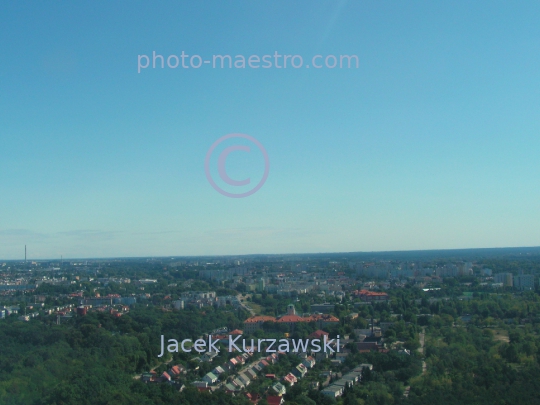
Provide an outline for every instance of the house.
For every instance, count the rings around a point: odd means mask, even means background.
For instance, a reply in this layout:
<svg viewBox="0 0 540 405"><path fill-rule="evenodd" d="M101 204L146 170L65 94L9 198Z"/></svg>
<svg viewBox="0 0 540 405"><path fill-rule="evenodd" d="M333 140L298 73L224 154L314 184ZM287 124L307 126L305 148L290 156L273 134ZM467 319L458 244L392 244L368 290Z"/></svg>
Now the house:
<svg viewBox="0 0 540 405"><path fill-rule="evenodd" d="M169 370L169 373L173 378L178 376L182 374L186 374L187 370L186 369L183 365L179 364L174 366Z"/></svg>
<svg viewBox="0 0 540 405"><path fill-rule="evenodd" d="M324 395L333 398L337 398L343 394L344 388L340 386L332 385L328 387L319 392Z"/></svg>
<svg viewBox="0 0 540 405"><path fill-rule="evenodd" d="M233 381L233 382L239 389L243 389L245 386L245 385L239 378L235 378Z"/></svg>
<svg viewBox="0 0 540 405"><path fill-rule="evenodd" d="M218 377L214 374L211 372L209 372L201 379L206 382L210 385L215 383L217 381Z"/></svg>
<svg viewBox="0 0 540 405"><path fill-rule="evenodd" d="M164 371L161 376L162 381L171 381L172 378L171 377L168 373Z"/></svg>
<svg viewBox="0 0 540 405"><path fill-rule="evenodd" d="M291 373L290 373L283 377L283 381L285 381L289 383L292 387L297 381L297 378Z"/></svg>
<svg viewBox="0 0 540 405"><path fill-rule="evenodd" d="M249 369L245 371L245 373L251 380L255 380L257 377L257 376L256 372L252 369Z"/></svg>
<svg viewBox="0 0 540 405"><path fill-rule="evenodd" d="M195 381L192 383L195 387L200 388L204 388L208 387L208 383L205 381Z"/></svg>
<svg viewBox="0 0 540 405"><path fill-rule="evenodd" d="M276 377L276 375L274 374L267 374L266 373L265 378L271 379L275 379Z"/></svg>
<svg viewBox="0 0 540 405"><path fill-rule="evenodd" d="M244 373L240 373L237 378L243 383L246 388L251 382L250 378Z"/></svg>
<svg viewBox="0 0 540 405"><path fill-rule="evenodd" d="M218 366L212 370L212 374L213 373L218 376L226 371L220 366Z"/></svg>
<svg viewBox="0 0 540 405"><path fill-rule="evenodd" d="M259 366L263 368L269 365L268 361L263 359L264 360L261 360L258 364Z"/></svg>
<svg viewBox="0 0 540 405"><path fill-rule="evenodd" d="M268 395L266 399L269 405L280 405L284 404L284 398L281 396L272 396Z"/></svg>
<svg viewBox="0 0 540 405"><path fill-rule="evenodd" d="M225 391L228 393L233 393L237 391L238 391L238 389L234 384L230 383L226 383L224 387L225 387Z"/></svg>
<svg viewBox="0 0 540 405"><path fill-rule="evenodd" d="M256 404L261 398L260 394L256 393L245 393L245 397L251 402Z"/></svg>
<svg viewBox="0 0 540 405"><path fill-rule="evenodd" d="M354 385L361 380L361 373L355 372L345 374L342 379L350 383L350 385Z"/></svg>
<svg viewBox="0 0 540 405"><path fill-rule="evenodd" d="M286 394L286 389L284 385L278 382L272 386L273 391L277 393L277 394L281 396Z"/></svg>
<svg viewBox="0 0 540 405"><path fill-rule="evenodd" d="M307 358L302 361L302 363L305 367L309 369L313 367L314 367L315 363L315 359L313 357L309 356Z"/></svg>
<svg viewBox="0 0 540 405"><path fill-rule="evenodd" d="M304 377L308 370L307 369L302 363L300 363L294 368L293 368L292 372L295 376L300 378Z"/></svg>
<svg viewBox="0 0 540 405"><path fill-rule="evenodd" d="M344 377L336 381L331 385L333 386L339 386L345 388L350 387L355 384L354 383Z"/></svg>
<svg viewBox="0 0 540 405"><path fill-rule="evenodd" d="M217 353L215 352L207 352L201 357L201 361L206 362L211 362L217 355Z"/></svg>
<svg viewBox="0 0 540 405"><path fill-rule="evenodd" d="M308 336L309 339L324 339L324 336L329 336L329 333L319 329Z"/></svg>

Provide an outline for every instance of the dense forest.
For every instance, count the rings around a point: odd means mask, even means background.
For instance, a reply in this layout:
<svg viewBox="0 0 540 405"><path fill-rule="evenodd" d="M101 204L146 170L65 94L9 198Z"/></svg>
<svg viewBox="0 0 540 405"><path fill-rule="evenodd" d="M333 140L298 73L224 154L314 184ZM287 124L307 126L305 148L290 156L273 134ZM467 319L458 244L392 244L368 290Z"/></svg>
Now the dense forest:
<svg viewBox="0 0 540 405"><path fill-rule="evenodd" d="M90 313L84 317L76 318L72 325L56 325L53 318L48 323L39 321L23 322L12 319L5 319L0 326L1 355L0 360L0 404L116 404L207 403L191 388L180 394L167 384L147 385L133 378L137 374L158 364L159 336L163 334L180 339L193 337L223 325L233 328L241 326L240 317L245 316L242 312L209 308L204 311L189 310L177 312L165 312L159 309L140 306L124 316L116 318L107 313ZM233 400L228 396L224 396L223 403Z"/></svg>

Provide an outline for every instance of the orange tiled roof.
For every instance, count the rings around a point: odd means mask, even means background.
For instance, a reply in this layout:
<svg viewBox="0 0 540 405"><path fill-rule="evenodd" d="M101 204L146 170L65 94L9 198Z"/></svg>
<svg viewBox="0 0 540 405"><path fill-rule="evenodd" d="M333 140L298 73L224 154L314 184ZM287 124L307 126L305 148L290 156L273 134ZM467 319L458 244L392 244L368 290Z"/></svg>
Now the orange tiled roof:
<svg viewBox="0 0 540 405"><path fill-rule="evenodd" d="M275 322L276 320L277 319L271 316L266 316L262 315L264 316L256 316L249 318L244 321L244 323L254 323L270 321L271 322Z"/></svg>
<svg viewBox="0 0 540 405"><path fill-rule="evenodd" d="M247 319L243 323L255 323L271 321L270 322L286 323L309 322L315 322L321 320L325 322L339 322L339 319L334 316L327 314L315 314L308 317L303 317L296 315L285 315L277 319L273 317L269 316L255 316Z"/></svg>
<svg viewBox="0 0 540 405"><path fill-rule="evenodd" d="M357 290L352 293L356 295L373 296L386 296L389 294L382 292L378 292L366 290Z"/></svg>
<svg viewBox="0 0 540 405"><path fill-rule="evenodd" d="M315 322L320 320L326 322L339 322L338 318L332 315L328 314L314 314L307 318L309 323L310 322Z"/></svg>
<svg viewBox="0 0 540 405"><path fill-rule="evenodd" d="M325 335L328 336L329 334L329 333L322 330L318 330L307 336L310 338L320 338Z"/></svg>
<svg viewBox="0 0 540 405"><path fill-rule="evenodd" d="M284 315L277 320L278 323L282 323L301 322L306 322L306 318L301 317L297 315Z"/></svg>

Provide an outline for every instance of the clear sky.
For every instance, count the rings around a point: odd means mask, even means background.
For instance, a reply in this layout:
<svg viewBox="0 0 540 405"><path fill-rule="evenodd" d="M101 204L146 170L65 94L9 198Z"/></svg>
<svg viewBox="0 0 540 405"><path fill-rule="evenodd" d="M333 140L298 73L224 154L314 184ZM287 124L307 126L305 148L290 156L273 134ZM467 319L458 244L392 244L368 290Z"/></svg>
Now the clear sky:
<svg viewBox="0 0 540 405"><path fill-rule="evenodd" d="M0 2L0 259L22 259L26 243L30 258L191 255L395 250L540 245L540 2L534 1L271 1L109 2ZM204 162L207 151L218 138L231 133L249 134L261 142L268 153L271 171L262 189L247 198L227 198L213 189L205 177ZM137 69L138 56L155 52L164 56L186 54L211 59L213 54L250 55L280 54L301 55L305 64L300 68L173 68ZM226 167L231 179L259 181L264 166L260 152L252 148L250 153L235 151L228 156ZM313 55L359 55L359 68L307 68ZM211 171L218 182L217 157L213 157Z"/></svg>

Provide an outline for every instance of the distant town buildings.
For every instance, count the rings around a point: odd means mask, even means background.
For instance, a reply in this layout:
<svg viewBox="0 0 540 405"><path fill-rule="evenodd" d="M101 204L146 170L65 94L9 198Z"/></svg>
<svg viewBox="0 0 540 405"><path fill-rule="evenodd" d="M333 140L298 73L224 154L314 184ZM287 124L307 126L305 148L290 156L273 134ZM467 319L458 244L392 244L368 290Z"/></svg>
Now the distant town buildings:
<svg viewBox="0 0 540 405"><path fill-rule="evenodd" d="M494 282L497 283L502 283L504 287L512 287L513 285L513 274L511 273L499 273L494 275Z"/></svg>
<svg viewBox="0 0 540 405"><path fill-rule="evenodd" d="M514 286L517 288L521 290L534 290L535 284L534 277L535 279L534 275L530 275L520 274L521 275L517 275L514 279Z"/></svg>
<svg viewBox="0 0 540 405"><path fill-rule="evenodd" d="M334 316L327 314L314 314L304 317L297 315L293 304L289 304L287 310L287 314L276 318L271 316L257 316L251 317L244 321L244 331L247 333L252 333L257 330L262 328L263 324L266 322L270 322L287 325L291 331L293 330L296 324L300 322L313 322L321 329L327 326L339 324L339 319Z"/></svg>
<svg viewBox="0 0 540 405"><path fill-rule="evenodd" d="M368 302L372 302L387 301L389 298L387 293L382 292L378 292L367 290L356 290L358 291L353 291L352 294L353 295L359 298L363 301Z"/></svg>
<svg viewBox="0 0 540 405"><path fill-rule="evenodd" d="M312 304L311 307L311 311L314 312L328 313L332 313L334 310L335 305L333 304L328 303L324 303L322 304Z"/></svg>

